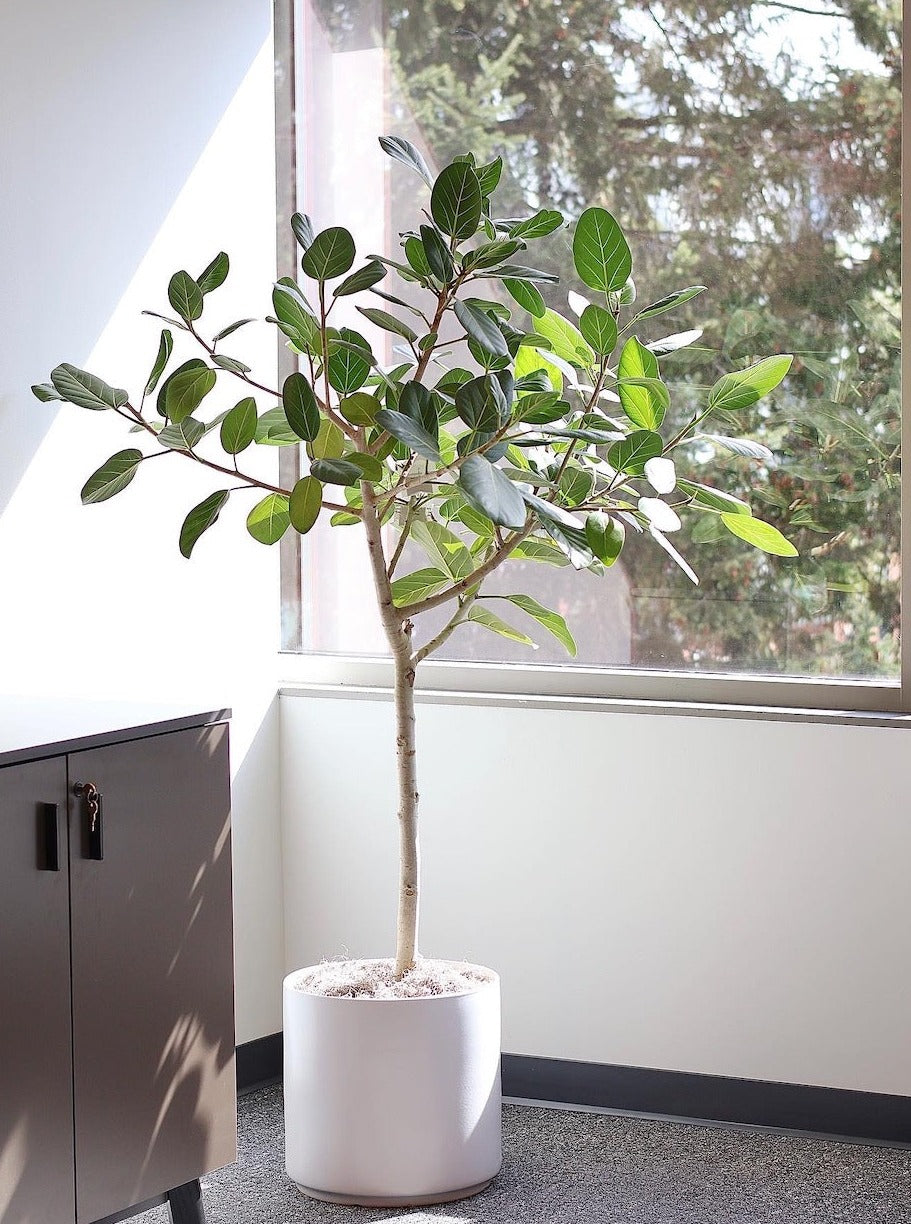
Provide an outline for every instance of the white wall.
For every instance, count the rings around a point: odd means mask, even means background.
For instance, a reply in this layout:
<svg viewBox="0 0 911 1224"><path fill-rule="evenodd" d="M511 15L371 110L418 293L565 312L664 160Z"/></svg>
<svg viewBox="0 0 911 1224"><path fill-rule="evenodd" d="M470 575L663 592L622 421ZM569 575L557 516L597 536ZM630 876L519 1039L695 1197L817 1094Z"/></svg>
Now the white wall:
<svg viewBox="0 0 911 1224"><path fill-rule="evenodd" d="M4 291L0 301L0 683L2 691L183 700L232 706L239 1041L245 1041L280 1027L281 915L276 680L279 611L277 553L253 542L243 529L250 496L236 497L188 563L177 552L177 534L185 512L224 481L198 473L181 457L156 459L120 498L82 509L78 489L107 455L135 442L115 415L38 404L27 389L63 360L88 368L115 384L141 390L157 348L159 324L139 314L144 306L166 312L169 274L185 265L196 274L223 247L233 258L229 281L208 300L203 320L211 331L241 315L268 313L275 244L273 77L269 0L79 0L33 0L4 6L0 21L0 257ZM241 331L225 349L275 379L275 331L262 323ZM241 398L241 384L223 377L210 399L213 413ZM255 457L263 472L274 471L274 451Z"/></svg>
<svg viewBox="0 0 911 1224"><path fill-rule="evenodd" d="M424 861L423 951L428 955L475 959L501 971L504 995L504 1049L509 1052L905 1094L911 1093L911 892L907 884L911 831L907 810L911 763L902 729L442 703L431 697L418 710ZM394 938L397 830L392 768L392 709L388 701L291 695L281 697L287 969L329 956L390 955Z"/></svg>

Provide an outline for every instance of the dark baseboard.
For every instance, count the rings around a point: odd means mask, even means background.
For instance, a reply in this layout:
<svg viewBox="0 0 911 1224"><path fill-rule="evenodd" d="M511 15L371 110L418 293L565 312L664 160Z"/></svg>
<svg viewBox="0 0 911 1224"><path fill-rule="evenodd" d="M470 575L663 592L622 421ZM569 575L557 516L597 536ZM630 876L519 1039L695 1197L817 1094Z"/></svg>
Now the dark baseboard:
<svg viewBox="0 0 911 1224"><path fill-rule="evenodd" d="M911 1145L911 1097L814 1086L730 1078L720 1076L505 1054L502 1059L503 1091L507 1097L714 1122L779 1129L901 1145ZM246 1092L282 1078L282 1033L277 1033L237 1047L238 1092Z"/></svg>
<svg viewBox="0 0 911 1224"><path fill-rule="evenodd" d="M238 1094L242 1094L263 1086L279 1081L282 1075L283 1053L283 1034L279 1032L236 1046L236 1074Z"/></svg>

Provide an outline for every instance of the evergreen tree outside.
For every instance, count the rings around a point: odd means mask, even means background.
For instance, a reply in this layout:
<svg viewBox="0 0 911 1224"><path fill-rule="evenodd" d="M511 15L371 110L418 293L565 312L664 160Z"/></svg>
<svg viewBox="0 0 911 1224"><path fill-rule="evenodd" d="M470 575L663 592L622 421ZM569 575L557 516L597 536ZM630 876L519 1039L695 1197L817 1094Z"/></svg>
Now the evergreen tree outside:
<svg viewBox="0 0 911 1224"><path fill-rule="evenodd" d="M391 128L404 124L439 166L468 144L482 157L504 156L507 201L519 216L541 196L576 216L584 201L608 208L637 242L637 276L655 297L695 283L710 287L693 305L643 323L639 337L648 345L701 319L705 331L696 343L661 357L662 372L677 386L672 432L686 422L688 405L734 361L744 365L786 343L797 356L792 374L775 395L733 417L705 422L705 433L753 439L758 444L730 477L725 491L744 497L749 468L765 468L763 501L753 508L797 543L800 558L772 559L702 537L674 538L702 578L696 590L665 555L629 540L623 560L632 617L631 663L642 666L745 672L893 677L898 671L900 557L899 520L900 5L882 0L680 4L575 0L524 0L512 5L456 0L388 1L383 9L353 0L319 0L318 12L336 48L383 44L391 62ZM565 614L592 621L617 613L595 580L565 584ZM677 453L678 467L695 478L719 442L707 439ZM491 649L466 634L451 641L451 658ZM560 604L563 575L548 569L539 578ZM553 272L571 269L571 234L567 232ZM543 297L565 314L566 293L557 286ZM581 663L626 661L582 655Z"/></svg>

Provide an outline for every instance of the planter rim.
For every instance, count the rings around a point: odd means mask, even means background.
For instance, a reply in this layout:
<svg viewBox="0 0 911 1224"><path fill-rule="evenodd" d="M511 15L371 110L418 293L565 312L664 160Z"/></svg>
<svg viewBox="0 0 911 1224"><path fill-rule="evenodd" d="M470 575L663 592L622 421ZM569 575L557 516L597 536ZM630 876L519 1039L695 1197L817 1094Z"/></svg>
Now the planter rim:
<svg viewBox="0 0 911 1224"><path fill-rule="evenodd" d="M499 987L500 979L498 974L487 967L473 962L444 960L440 958L427 958L439 960L447 965L481 970L488 976L486 980L475 983L471 988L456 992L410 996L399 998L364 996L348 996L326 995L319 992L299 988L298 982L301 976L321 967L319 964L302 967L289 973L283 980L283 988L309 998L322 1000L328 1004L397 1004L426 1003L441 1004L449 1000L471 996L490 988ZM350 958L354 962L378 960L383 958L370 957Z"/></svg>

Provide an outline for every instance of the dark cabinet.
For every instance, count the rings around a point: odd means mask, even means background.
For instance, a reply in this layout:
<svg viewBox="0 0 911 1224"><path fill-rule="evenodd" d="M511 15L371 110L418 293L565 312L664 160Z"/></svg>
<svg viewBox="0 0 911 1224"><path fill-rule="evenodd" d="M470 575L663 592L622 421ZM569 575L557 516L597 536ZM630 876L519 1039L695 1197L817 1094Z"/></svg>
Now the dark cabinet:
<svg viewBox="0 0 911 1224"><path fill-rule="evenodd" d="M0 1182L0 1224L90 1224L162 1196L235 1159L235 1093L228 747L227 726L219 723L144 734L119 742L99 742L39 761L0 767ZM200 1219L201 1211L172 1203L175 1218ZM192 1188L178 1197L184 1205L193 1198Z"/></svg>

